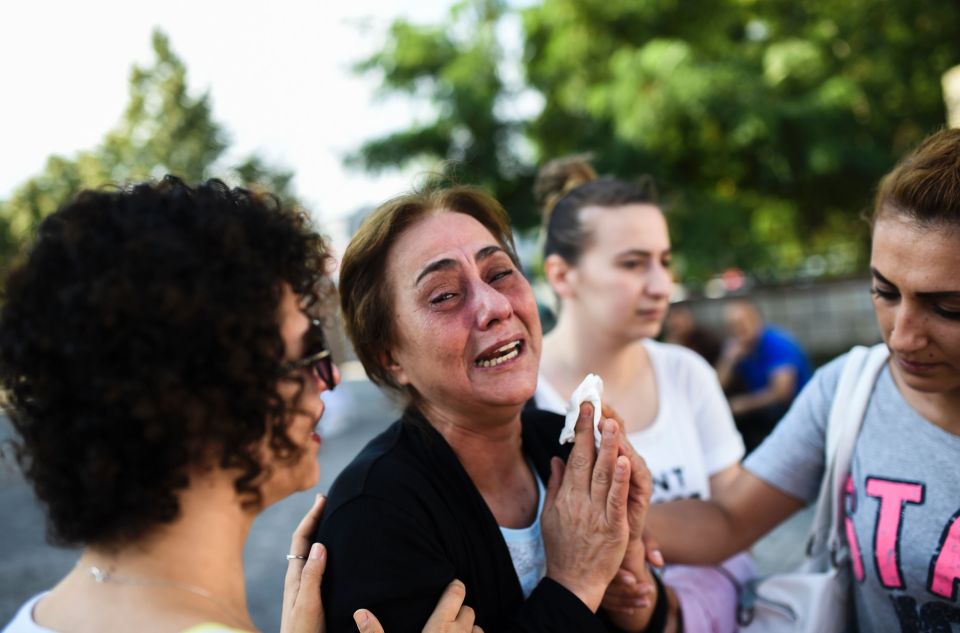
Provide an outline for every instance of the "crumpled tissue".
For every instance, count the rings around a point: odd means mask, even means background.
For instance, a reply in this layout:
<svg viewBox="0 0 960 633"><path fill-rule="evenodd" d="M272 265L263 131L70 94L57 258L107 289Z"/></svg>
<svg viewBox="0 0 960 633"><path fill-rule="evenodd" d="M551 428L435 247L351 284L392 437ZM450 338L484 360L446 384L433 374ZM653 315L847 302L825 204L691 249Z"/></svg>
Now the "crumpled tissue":
<svg viewBox="0 0 960 633"><path fill-rule="evenodd" d="M598 449L600 445L601 435L598 426L601 415L601 397L603 389L603 380L598 376L592 373L587 375L573 393L570 400L565 417L565 423L559 438L560 444L574 442L576 422L579 416L580 406L583 402L590 402L593 406L593 422L595 443Z"/></svg>

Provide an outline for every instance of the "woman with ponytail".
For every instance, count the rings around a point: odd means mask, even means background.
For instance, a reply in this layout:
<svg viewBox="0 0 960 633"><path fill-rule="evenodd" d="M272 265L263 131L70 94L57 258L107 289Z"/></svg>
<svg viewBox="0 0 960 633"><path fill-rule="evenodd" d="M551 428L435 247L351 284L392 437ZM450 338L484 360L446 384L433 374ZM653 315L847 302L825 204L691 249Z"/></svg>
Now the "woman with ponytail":
<svg viewBox="0 0 960 633"><path fill-rule="evenodd" d="M588 372L599 375L604 381L603 400L621 415L630 441L647 463L654 479L653 503L684 498L709 498L723 487L745 452L714 371L702 358L685 348L652 340L660 333L672 290L671 249L666 218L653 193L651 182L632 183L599 176L582 155L549 162L538 174L535 191L544 209L544 272L557 300L557 324L544 340L535 404L542 409L563 412L573 391ZM754 574L752 562L746 553L735 556L718 567L667 566L661 583L643 563L643 555L628 555L617 579L608 591L603 605L623 619L617 623L627 630L652 630L667 604L666 630L707 631L735 631L736 583Z"/></svg>

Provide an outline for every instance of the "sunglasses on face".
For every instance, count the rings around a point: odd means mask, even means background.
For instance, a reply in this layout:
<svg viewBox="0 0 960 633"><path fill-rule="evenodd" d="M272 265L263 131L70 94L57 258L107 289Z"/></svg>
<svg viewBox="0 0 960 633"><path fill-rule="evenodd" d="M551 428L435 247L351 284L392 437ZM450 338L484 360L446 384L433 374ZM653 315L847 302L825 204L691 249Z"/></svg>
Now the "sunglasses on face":
<svg viewBox="0 0 960 633"><path fill-rule="evenodd" d="M327 344L320 321L312 320L305 338L305 355L301 359L284 364L280 371L285 375L301 369L313 370L324 383L329 391L334 390L335 385L331 353Z"/></svg>

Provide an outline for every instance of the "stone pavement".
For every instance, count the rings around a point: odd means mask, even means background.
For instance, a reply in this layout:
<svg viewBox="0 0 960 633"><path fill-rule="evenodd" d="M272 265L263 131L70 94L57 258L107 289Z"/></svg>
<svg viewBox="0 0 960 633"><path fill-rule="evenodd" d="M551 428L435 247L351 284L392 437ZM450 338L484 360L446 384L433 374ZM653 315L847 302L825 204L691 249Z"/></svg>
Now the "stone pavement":
<svg viewBox="0 0 960 633"><path fill-rule="evenodd" d="M71 568L78 556L78 551L55 548L45 543L43 511L12 463L7 449L0 457L0 610L0 628L11 618L19 605L29 597L51 586ZM386 427L397 415L396 407L354 368L343 366L343 383L330 396L321 425L324 441L320 451L321 479L317 489L326 492L336 476L369 439ZM312 502L314 490L296 494L268 508L255 522L245 550L245 562L249 606L255 623L264 632L278 631L282 586L290 534ZM755 548L759 568L764 571L777 569L800 559L810 514L809 509L779 528ZM12 431L8 421L0 415L0 443L10 438Z"/></svg>

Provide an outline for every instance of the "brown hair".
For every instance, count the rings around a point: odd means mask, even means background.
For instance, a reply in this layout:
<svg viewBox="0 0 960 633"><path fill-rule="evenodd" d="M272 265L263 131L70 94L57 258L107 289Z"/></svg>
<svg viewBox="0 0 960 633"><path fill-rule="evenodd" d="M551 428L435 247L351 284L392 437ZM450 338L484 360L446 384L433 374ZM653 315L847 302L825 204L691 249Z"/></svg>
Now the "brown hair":
<svg viewBox="0 0 960 633"><path fill-rule="evenodd" d="M590 243L591 236L580 221L580 210L589 206L613 208L631 204L656 204L656 197L652 179L645 177L635 183L607 177L598 178L596 171L588 164L589 155L577 155L553 160L544 165L538 173L534 189L534 193L543 206L544 228L544 258L552 254L557 254L572 265L576 264L581 254Z"/></svg>
<svg viewBox="0 0 960 633"><path fill-rule="evenodd" d="M431 187L396 197L380 205L363 223L345 251L341 266L339 286L345 329L353 344L357 356L373 383L405 392L382 363L380 354L394 346L397 336L391 289L386 281L386 271L392 246L402 234L431 212L448 211L471 216L488 229L503 249L519 267L508 216L498 201L481 189L464 185L445 188ZM406 390L411 402L417 398L415 392Z"/></svg>
<svg viewBox="0 0 960 633"><path fill-rule="evenodd" d="M923 225L936 227L945 226L960 227L960 129L943 129L929 136L901 160L881 181L875 200L873 217L874 223L882 214L892 212L906 217Z"/></svg>
<svg viewBox="0 0 960 633"><path fill-rule="evenodd" d="M593 155L586 153L555 159L543 165L536 175L534 186L534 195L540 206L545 227L555 206L564 195L572 189L582 184L598 179L598 174L590 163Z"/></svg>

